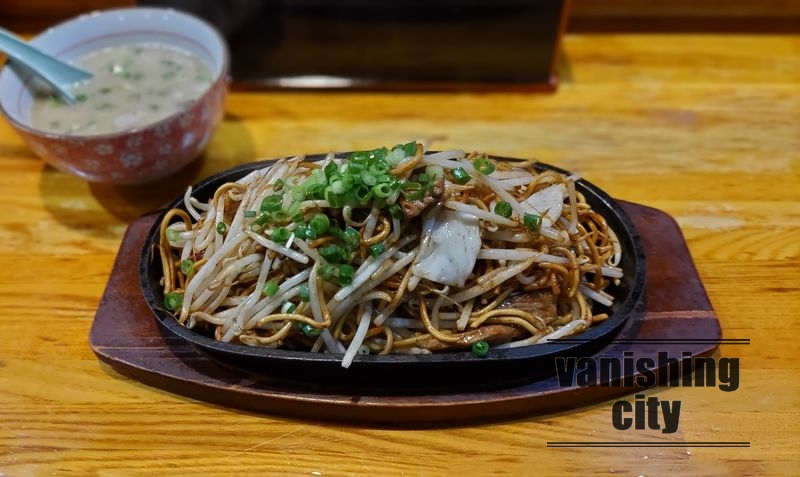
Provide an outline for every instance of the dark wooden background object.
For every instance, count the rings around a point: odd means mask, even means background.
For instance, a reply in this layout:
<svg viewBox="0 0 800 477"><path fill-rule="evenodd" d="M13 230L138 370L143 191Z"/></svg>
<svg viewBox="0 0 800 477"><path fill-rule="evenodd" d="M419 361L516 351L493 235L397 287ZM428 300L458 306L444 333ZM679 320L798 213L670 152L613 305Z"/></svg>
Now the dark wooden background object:
<svg viewBox="0 0 800 477"><path fill-rule="evenodd" d="M143 383L175 393L216 404L267 413L315 419L401 424L451 423L482 419L495 419L568 409L639 391L637 387L559 387L555 373L549 378L470 391L434 392L418 389L396 393L363 393L318 385L300 384L236 369L213 358L176 338L162 336L155 319L145 303L139 286L138 263L144 239L156 216L148 215L133 222L127 230L90 332L90 344L97 357L120 373ZM670 216L659 210L636 204L620 202L639 232L648 258L647 291L647 308L644 316L625 325L618 335L594 355L621 358L624 351L633 351L635 358L652 357L655 361L658 351L667 351L673 358L690 351L694 357L712 354L721 336L721 328L695 268L678 225ZM620 339L687 340L705 339L709 341L674 343L617 343Z"/></svg>

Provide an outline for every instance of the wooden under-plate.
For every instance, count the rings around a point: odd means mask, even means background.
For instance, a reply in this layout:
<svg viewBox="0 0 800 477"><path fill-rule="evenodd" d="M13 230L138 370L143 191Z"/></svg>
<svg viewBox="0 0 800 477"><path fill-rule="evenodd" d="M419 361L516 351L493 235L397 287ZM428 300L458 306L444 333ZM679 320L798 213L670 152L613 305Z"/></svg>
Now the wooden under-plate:
<svg viewBox="0 0 800 477"><path fill-rule="evenodd" d="M139 284L138 263L145 238L157 215L153 214L137 219L127 230L90 332L90 344L97 357L124 375L149 385L203 401L266 413L320 419L386 423L427 423L490 419L567 409L642 390L637 387L605 386L599 387L559 386L554 362L550 375L470 387L471 376L464 376L465 386L449 388L360 388L275 377L236 368L201 351L185 341L163 334L145 301ZM593 356L623 359L623 352L633 352L633 359L650 358L657 363L659 352L668 352L670 357L683 358L682 353L689 352L695 357L712 354L721 336L721 329L676 222L664 212L641 205L618 201L638 230L647 258L646 313L629 320L617 334L608 338Z"/></svg>

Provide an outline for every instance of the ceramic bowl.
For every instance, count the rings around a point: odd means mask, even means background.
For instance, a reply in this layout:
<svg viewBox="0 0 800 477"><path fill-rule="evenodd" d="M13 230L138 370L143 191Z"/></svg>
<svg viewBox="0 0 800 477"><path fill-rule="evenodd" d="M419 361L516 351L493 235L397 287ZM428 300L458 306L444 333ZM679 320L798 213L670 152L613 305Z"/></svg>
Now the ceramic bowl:
<svg viewBox="0 0 800 477"><path fill-rule="evenodd" d="M18 72L16 68L6 67L0 73L0 110L34 153L56 168L91 182L128 185L147 183L170 175L197 158L210 139L222 115L228 83L228 51L225 41L213 27L196 17L169 9L145 8L131 8L95 12L67 21L49 29L30 41L31 45L68 62L95 50L126 43L156 43L183 49L200 57L210 68L213 80L208 90L185 108L158 122L112 134L92 135L69 135L46 132L31 126L30 114L33 101L32 78L29 74Z"/></svg>

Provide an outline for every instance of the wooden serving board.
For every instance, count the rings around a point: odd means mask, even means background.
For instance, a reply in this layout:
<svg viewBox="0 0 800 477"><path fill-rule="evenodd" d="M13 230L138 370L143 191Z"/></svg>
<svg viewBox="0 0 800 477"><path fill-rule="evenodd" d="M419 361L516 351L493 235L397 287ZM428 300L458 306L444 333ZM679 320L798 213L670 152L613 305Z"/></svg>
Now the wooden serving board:
<svg viewBox="0 0 800 477"><path fill-rule="evenodd" d="M451 392L420 388L376 392L291 381L240 370L218 360L174 337L163 335L143 298L139 283L139 259L145 237L157 216L153 214L138 219L128 228L93 322L89 342L97 357L125 376L164 390L211 403L265 413L317 419L403 424L458 422L480 419L494 419L573 408L642 390L635 387L560 387L554 370L551 377ZM646 311L643 316L629 321L618 334L594 355L622 359L624 351L632 351L636 359L649 357L656 361L658 352L669 352L670 356L680 358L682 352L691 352L694 357L712 354L721 338L721 328L697 272L677 223L664 212L637 204L619 202L636 226L647 256Z"/></svg>

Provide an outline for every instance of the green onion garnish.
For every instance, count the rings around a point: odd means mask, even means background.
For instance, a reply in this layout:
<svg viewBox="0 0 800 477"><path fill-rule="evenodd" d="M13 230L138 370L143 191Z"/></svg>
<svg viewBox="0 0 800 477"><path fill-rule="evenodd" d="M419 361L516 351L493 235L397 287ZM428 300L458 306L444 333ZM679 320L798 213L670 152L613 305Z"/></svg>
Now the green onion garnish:
<svg viewBox="0 0 800 477"><path fill-rule="evenodd" d="M326 177L329 179L338 173L338 165L333 161L331 161L325 166L323 170Z"/></svg>
<svg viewBox="0 0 800 477"><path fill-rule="evenodd" d="M169 242L178 242L180 239L180 232L174 229L168 228L167 227L166 233L166 237Z"/></svg>
<svg viewBox="0 0 800 477"><path fill-rule="evenodd" d="M312 325L308 323L298 323L300 329L303 334L309 337L314 337L318 336L322 333L322 329L316 328Z"/></svg>
<svg viewBox="0 0 800 477"><path fill-rule="evenodd" d="M179 292L171 292L164 295L164 303L166 308L171 311L176 311L182 307L183 294Z"/></svg>
<svg viewBox="0 0 800 477"><path fill-rule="evenodd" d="M375 243L369 247L369 251L371 256L376 257L384 253L385 249L385 245L382 243Z"/></svg>
<svg viewBox="0 0 800 477"><path fill-rule="evenodd" d="M307 283L302 283L299 287L299 295L302 302L306 302L306 303L310 301L310 296L309 287Z"/></svg>
<svg viewBox="0 0 800 477"><path fill-rule="evenodd" d="M281 309L281 313L286 313L291 314L295 312L297 308L297 305L289 301L286 301L282 304Z"/></svg>
<svg viewBox="0 0 800 477"><path fill-rule="evenodd" d="M426 167L426 173L435 180L441 177L443 177L444 173L444 169L440 166L430 165Z"/></svg>
<svg viewBox="0 0 800 477"><path fill-rule="evenodd" d="M269 281L265 283L263 290L264 295L271 297L277 294L279 287L274 281Z"/></svg>
<svg viewBox="0 0 800 477"><path fill-rule="evenodd" d="M305 191L307 198L318 200L323 198L325 193L325 185L318 183L313 183L306 187Z"/></svg>
<svg viewBox="0 0 800 477"><path fill-rule="evenodd" d="M372 195L377 198L385 198L389 196L392 192L389 182L384 182L376 185L372 188Z"/></svg>
<svg viewBox="0 0 800 477"><path fill-rule="evenodd" d="M463 185L470 181L471 177L469 173L462 167L457 167L451 171L452 176L453 180L456 184Z"/></svg>
<svg viewBox="0 0 800 477"><path fill-rule="evenodd" d="M358 231L348 225L343 232L342 239L347 247L351 250L358 248L361 242L361 237Z"/></svg>
<svg viewBox="0 0 800 477"><path fill-rule="evenodd" d="M247 218L252 218L256 217L257 213L255 210L245 210L244 213L244 217Z"/></svg>
<svg viewBox="0 0 800 477"><path fill-rule="evenodd" d="M341 264L338 269L338 282L340 286L346 286L351 284L352 282L354 271L354 267L348 264Z"/></svg>
<svg viewBox="0 0 800 477"><path fill-rule="evenodd" d="M194 263L191 259L185 259L180 262L180 269L181 271L184 275L189 276L193 271Z"/></svg>
<svg viewBox="0 0 800 477"><path fill-rule="evenodd" d="M273 230L271 236L272 240L280 244L285 244L288 240L291 234L291 233L287 228L283 227L279 227L274 229Z"/></svg>
<svg viewBox="0 0 800 477"><path fill-rule="evenodd" d="M484 156L478 158L473 161L473 167L484 175L488 175L494 172L496 168L495 164L486 157Z"/></svg>
<svg viewBox="0 0 800 477"><path fill-rule="evenodd" d="M367 171L362 171L360 179L362 183L366 186L371 187L378 183L378 178L373 174Z"/></svg>
<svg viewBox="0 0 800 477"><path fill-rule="evenodd" d="M412 141L407 143L400 146L406 156L414 156L416 153L416 141Z"/></svg>
<svg viewBox="0 0 800 477"><path fill-rule="evenodd" d="M219 234L223 235L226 233L227 229L227 225L223 222L218 222L216 225L216 230Z"/></svg>
<svg viewBox="0 0 800 477"><path fill-rule="evenodd" d="M541 218L539 215L527 213L524 213L523 222L524 226L530 229L534 230L538 230L541 225Z"/></svg>
<svg viewBox="0 0 800 477"><path fill-rule="evenodd" d="M495 205L494 212L497 214L505 218L511 217L513 210L511 204L505 201L500 201Z"/></svg>
<svg viewBox="0 0 800 477"><path fill-rule="evenodd" d="M327 215L323 213L318 213L308 222L308 227L313 230L316 236L320 236L324 234L328 231L330 225L330 221Z"/></svg>
<svg viewBox="0 0 800 477"><path fill-rule="evenodd" d="M284 196L276 194L277 195L271 195L264 198L261 203L260 210L263 212L276 212L282 209L283 197Z"/></svg>
<svg viewBox="0 0 800 477"><path fill-rule="evenodd" d="M490 346L488 342L481 340L473 344L471 349L473 354L477 356L482 358L487 356L490 350Z"/></svg>
<svg viewBox="0 0 800 477"><path fill-rule="evenodd" d="M371 188L365 184L360 184L355 187L354 191L356 199L360 205L366 205L372 197Z"/></svg>
<svg viewBox="0 0 800 477"><path fill-rule="evenodd" d="M409 200L418 200L423 198L425 193L425 188L418 182L406 182L402 187L402 192L405 198Z"/></svg>
<svg viewBox="0 0 800 477"><path fill-rule="evenodd" d="M318 248L319 252L322 257L329 262L336 263L341 263L347 261L349 255L345 249L339 245L335 244L329 244Z"/></svg>
<svg viewBox="0 0 800 477"><path fill-rule="evenodd" d="M332 265L324 264L319 267L318 275L325 280L331 280L335 275L335 269Z"/></svg>
<svg viewBox="0 0 800 477"><path fill-rule="evenodd" d="M296 188L292 188L291 193L292 200L296 201L294 202L299 202L303 201L306 197L306 192L300 187L294 187Z"/></svg>

